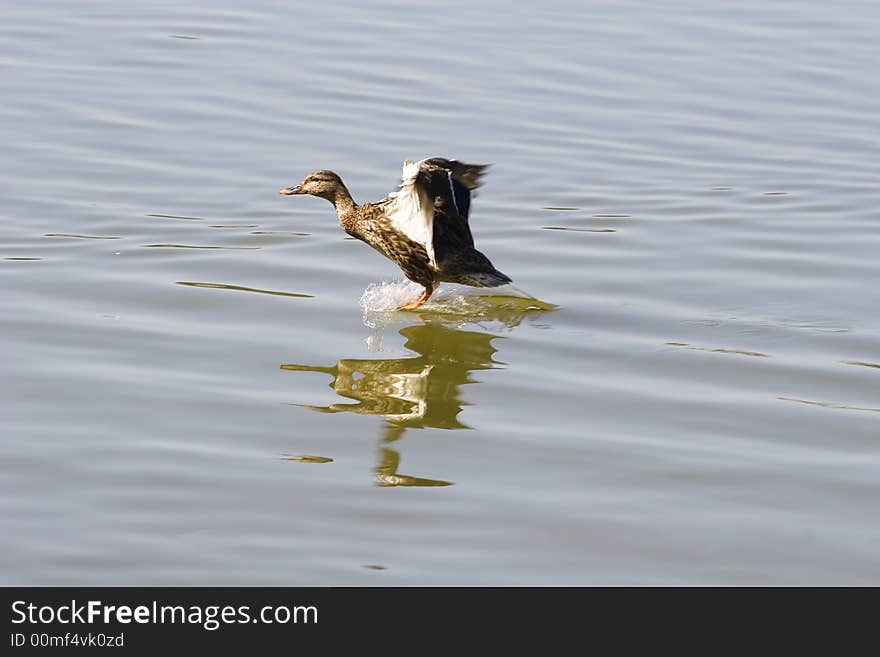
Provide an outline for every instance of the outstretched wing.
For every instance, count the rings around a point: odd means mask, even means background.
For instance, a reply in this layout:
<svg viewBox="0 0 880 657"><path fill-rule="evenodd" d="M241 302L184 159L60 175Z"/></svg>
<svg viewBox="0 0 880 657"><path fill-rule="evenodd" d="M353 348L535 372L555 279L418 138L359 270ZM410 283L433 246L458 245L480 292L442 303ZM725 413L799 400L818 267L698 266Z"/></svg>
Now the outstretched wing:
<svg viewBox="0 0 880 657"><path fill-rule="evenodd" d="M428 193L433 200L434 209L432 239L436 262L443 264L450 256L473 251L474 241L469 227L468 220L471 198L471 192L479 186L481 177L487 165L475 165L442 158L429 158L419 163L418 182Z"/></svg>
<svg viewBox="0 0 880 657"><path fill-rule="evenodd" d="M474 243L468 224L468 217L471 201L471 194L479 185L488 165L469 164L443 158L435 157L415 163L404 161L400 190L389 196L386 214L395 229L425 247L432 266L437 267L437 262L443 260L446 253L459 248L473 247Z"/></svg>

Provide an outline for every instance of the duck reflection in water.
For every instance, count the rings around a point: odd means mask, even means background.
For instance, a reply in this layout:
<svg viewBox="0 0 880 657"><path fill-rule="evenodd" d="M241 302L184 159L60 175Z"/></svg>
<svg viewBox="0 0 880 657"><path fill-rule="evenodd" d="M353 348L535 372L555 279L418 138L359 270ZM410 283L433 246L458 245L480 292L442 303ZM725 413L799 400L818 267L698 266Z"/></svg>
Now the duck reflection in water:
<svg viewBox="0 0 880 657"><path fill-rule="evenodd" d="M432 322L404 327L400 332L406 339L405 347L419 355L413 357L386 359L341 359L331 368L286 363L280 367L285 370L327 373L333 377L331 387L341 396L355 401L351 403L335 403L328 406L304 406L322 413L345 412L384 416L379 463L375 470L377 486L447 486L453 482L407 475L397 472L401 455L388 444L400 439L408 428L468 429L457 417L465 404L460 395L460 386L475 382L470 375L472 371L491 369L500 365L492 358L496 350L491 342L499 336L488 333L456 329Z"/></svg>

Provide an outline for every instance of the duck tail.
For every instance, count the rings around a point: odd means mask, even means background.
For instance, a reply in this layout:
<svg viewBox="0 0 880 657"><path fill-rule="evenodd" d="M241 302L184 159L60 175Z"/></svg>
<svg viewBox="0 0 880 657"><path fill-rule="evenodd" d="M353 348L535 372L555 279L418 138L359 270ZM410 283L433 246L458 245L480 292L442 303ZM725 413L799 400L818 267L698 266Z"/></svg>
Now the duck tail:
<svg viewBox="0 0 880 657"><path fill-rule="evenodd" d="M475 287L498 287L512 282L512 279L500 271L494 269L489 272L470 272L460 275L460 283Z"/></svg>

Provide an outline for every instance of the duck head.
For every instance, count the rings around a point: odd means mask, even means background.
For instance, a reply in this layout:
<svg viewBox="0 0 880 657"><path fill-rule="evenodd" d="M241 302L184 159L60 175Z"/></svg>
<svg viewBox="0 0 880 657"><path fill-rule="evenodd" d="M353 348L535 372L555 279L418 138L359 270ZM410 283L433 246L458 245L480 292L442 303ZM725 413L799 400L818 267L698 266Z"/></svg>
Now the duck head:
<svg viewBox="0 0 880 657"><path fill-rule="evenodd" d="M355 207L354 203L350 194L341 179L336 173L326 170L312 171L299 185L282 189L278 192L283 195L310 195L326 199L332 203L340 216Z"/></svg>
<svg viewBox="0 0 880 657"><path fill-rule="evenodd" d="M303 194L317 196L328 200L333 201L340 191L345 190L345 187L341 179L336 173L326 170L322 170L309 173L301 184L291 187L280 189L279 193L285 195L292 195Z"/></svg>

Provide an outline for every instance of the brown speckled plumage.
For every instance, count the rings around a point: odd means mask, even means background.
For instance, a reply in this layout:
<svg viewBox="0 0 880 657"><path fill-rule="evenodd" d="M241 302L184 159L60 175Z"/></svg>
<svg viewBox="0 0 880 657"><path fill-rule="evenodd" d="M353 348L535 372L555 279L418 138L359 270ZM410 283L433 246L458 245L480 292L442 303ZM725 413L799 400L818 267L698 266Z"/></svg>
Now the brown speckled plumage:
<svg viewBox="0 0 880 657"><path fill-rule="evenodd" d="M339 216L341 226L348 234L365 242L397 264L407 278L427 288L434 283L436 272L430 266L426 248L394 229L382 210L382 206L366 203Z"/></svg>
<svg viewBox="0 0 880 657"><path fill-rule="evenodd" d="M495 269L489 259L475 248L468 222L471 192L478 187L486 167L440 158L431 158L412 165L408 162L404 166L417 167L417 172L410 182L424 198L430 199L434 206L426 210L431 223L430 244L421 243L406 233L407 226L394 223L392 216L397 200L393 195L377 203L355 204L339 175L329 171L316 171L309 174L301 185L280 190L282 194L308 194L324 198L334 204L342 228L350 235L365 242L397 264L407 278L425 287L425 291L419 299L403 308L408 309L416 308L426 301L439 282L451 282L480 287L495 287L512 281L509 277Z"/></svg>

